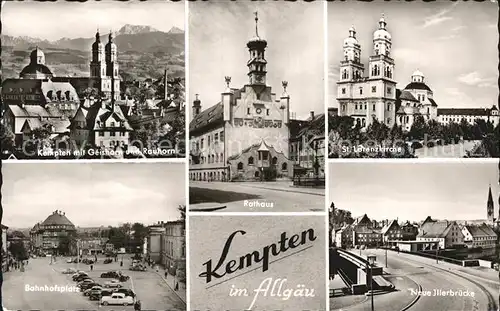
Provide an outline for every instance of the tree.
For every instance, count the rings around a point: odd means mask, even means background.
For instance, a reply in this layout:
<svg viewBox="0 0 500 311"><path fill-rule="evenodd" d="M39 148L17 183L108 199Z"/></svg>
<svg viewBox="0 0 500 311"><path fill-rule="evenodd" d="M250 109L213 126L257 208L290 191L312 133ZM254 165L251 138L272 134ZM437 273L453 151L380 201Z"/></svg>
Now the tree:
<svg viewBox="0 0 500 311"><path fill-rule="evenodd" d="M99 92L97 88L92 87L88 87L83 91L83 95L85 99L89 99L92 98L97 99L99 94Z"/></svg>
<svg viewBox="0 0 500 311"><path fill-rule="evenodd" d="M24 244L22 241L12 241L9 247L9 250L12 255L15 259L19 261L26 260L28 259L28 254Z"/></svg>
<svg viewBox="0 0 500 311"><path fill-rule="evenodd" d="M186 205L180 205L178 206L178 210L180 213L180 219L184 221L186 220Z"/></svg>
<svg viewBox="0 0 500 311"><path fill-rule="evenodd" d="M131 228L133 232L133 238L132 243L131 243L134 248L134 250L137 250L137 247L141 247L143 244L144 238L148 235L149 229L141 223L134 223Z"/></svg>
<svg viewBox="0 0 500 311"><path fill-rule="evenodd" d="M410 139L415 140L422 140L427 131L426 132L427 128L425 120L423 116L419 114L418 114L414 116L414 121L411 128L409 132Z"/></svg>
<svg viewBox="0 0 500 311"><path fill-rule="evenodd" d="M11 129L7 127L2 123L0 125L1 145L1 150L10 152L14 151L15 145L15 136Z"/></svg>

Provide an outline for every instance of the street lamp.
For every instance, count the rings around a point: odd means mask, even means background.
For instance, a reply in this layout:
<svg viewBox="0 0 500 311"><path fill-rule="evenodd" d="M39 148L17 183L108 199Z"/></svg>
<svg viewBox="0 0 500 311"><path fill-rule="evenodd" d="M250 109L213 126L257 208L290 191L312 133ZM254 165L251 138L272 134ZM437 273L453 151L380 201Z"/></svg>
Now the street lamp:
<svg viewBox="0 0 500 311"><path fill-rule="evenodd" d="M374 300L373 295L374 297L373 288L373 280L372 269L374 264L376 260L376 256L374 255L368 255L367 258L367 274L369 268L369 281L370 285L371 303L371 311L374 311Z"/></svg>

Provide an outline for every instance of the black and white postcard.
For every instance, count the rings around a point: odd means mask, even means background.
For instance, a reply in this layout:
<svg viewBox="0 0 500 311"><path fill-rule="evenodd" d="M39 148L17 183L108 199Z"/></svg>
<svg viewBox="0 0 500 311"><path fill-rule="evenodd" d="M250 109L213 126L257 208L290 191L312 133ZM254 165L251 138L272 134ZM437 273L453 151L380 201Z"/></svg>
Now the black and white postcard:
<svg viewBox="0 0 500 311"><path fill-rule="evenodd" d="M3 273L2 302L4 310L118 310L186 310L185 164L172 163L94 163L90 164L56 163L18 163L3 164L2 269Z"/></svg>
<svg viewBox="0 0 500 311"><path fill-rule="evenodd" d="M176 158L185 156L184 65L184 4L164 1L140 1L36 2L2 2L2 85L1 89L2 109L2 159L75 159Z"/></svg>
<svg viewBox="0 0 500 311"><path fill-rule="evenodd" d="M250 310L326 311L326 279L325 270L326 224L324 216L208 216L189 216L190 238L190 265L190 309L194 311L221 310L233 311Z"/></svg>
<svg viewBox="0 0 500 311"><path fill-rule="evenodd" d="M478 158L500 157L500 126L498 79L498 3L494 1L475 2L453 1L436 1L432 2L416 1L375 1L367 3L363 1L337 1L328 3L329 100L329 158L420 158L427 157L450 158Z"/></svg>
<svg viewBox="0 0 500 311"><path fill-rule="evenodd" d="M330 185L330 233L329 270L330 310L472 310L498 310L498 283L500 216L499 205L500 201L499 162L486 160L484 162L390 163L329 163Z"/></svg>
<svg viewBox="0 0 500 311"><path fill-rule="evenodd" d="M189 130L189 148L190 166L189 170L191 210L209 210L220 209L227 212L258 211L271 212L324 210L325 161L324 66L324 53L323 38L324 28L324 3L230 2L213 1L189 3L189 43L190 47L189 64L191 115Z"/></svg>

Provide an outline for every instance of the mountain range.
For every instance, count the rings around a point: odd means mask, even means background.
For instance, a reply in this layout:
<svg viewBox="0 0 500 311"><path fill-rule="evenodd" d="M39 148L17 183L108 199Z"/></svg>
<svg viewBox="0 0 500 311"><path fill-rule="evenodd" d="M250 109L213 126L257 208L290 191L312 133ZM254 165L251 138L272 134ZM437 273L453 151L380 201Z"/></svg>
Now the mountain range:
<svg viewBox="0 0 500 311"><path fill-rule="evenodd" d="M156 70L161 66L174 66L175 75L180 75L184 70L176 67L184 67L184 31L176 27L171 28L168 32L163 32L149 26L127 24L114 33L114 41L118 49L118 58L122 71L128 70L125 75L130 74L134 76L147 78L155 76L164 70ZM29 61L29 53L37 46L44 51L46 58L46 64L53 70L55 75L80 75L82 70L88 72L88 64L90 60L91 48L96 36L85 38L63 38L53 41L30 37L15 37L1 34L3 77L10 77L18 76L19 72ZM101 32L100 39L104 44L108 42L108 33ZM62 70L57 71L57 67Z"/></svg>

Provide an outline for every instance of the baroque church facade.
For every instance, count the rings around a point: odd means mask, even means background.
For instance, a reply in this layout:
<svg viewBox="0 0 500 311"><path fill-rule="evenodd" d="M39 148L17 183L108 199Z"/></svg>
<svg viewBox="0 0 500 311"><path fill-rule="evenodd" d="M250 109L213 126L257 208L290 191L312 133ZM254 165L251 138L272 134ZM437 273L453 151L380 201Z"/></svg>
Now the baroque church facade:
<svg viewBox="0 0 500 311"><path fill-rule="evenodd" d="M267 42L258 35L258 18L256 14L256 36L248 41L249 60L247 66L248 83L240 88L231 87L231 77L225 77L226 88L221 94L221 101L202 112L201 101L197 98L193 103L193 118L190 124L190 180L214 180L225 181L248 180L270 180L278 178L287 178L291 176L292 170L289 159L289 149L290 97L286 91L288 85L287 81L282 81L283 93L277 96L266 83L267 71L267 61L265 57Z"/></svg>
<svg viewBox="0 0 500 311"><path fill-rule="evenodd" d="M400 126L405 132L410 130L417 116L421 116L426 121L434 120L442 124L453 122L459 123L462 119L473 125L477 118L490 122L495 126L499 124L500 118L498 108L494 105L490 108L438 108L432 89L426 84L424 74L418 69L412 74L409 84L403 89L396 89L397 81L394 76L395 60L391 57L392 37L387 28L386 18L382 16L378 23L378 27L373 34L373 43L372 54L369 58L368 69L368 74L365 74L365 67L361 60L361 46L357 40L354 26L349 29L349 35L343 42L343 58L340 63L340 71L337 90L338 116L352 116L355 124L365 129L376 120L391 128L395 125Z"/></svg>

